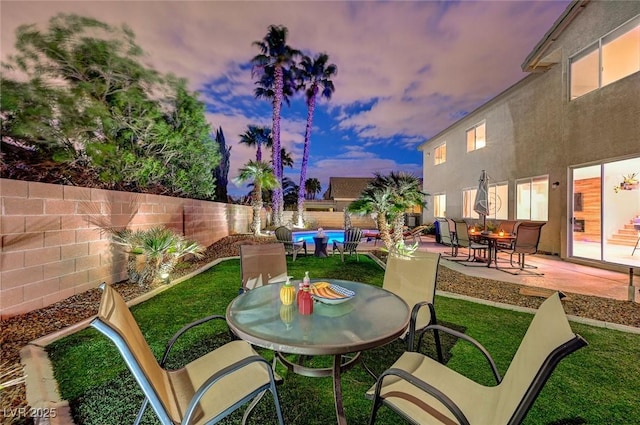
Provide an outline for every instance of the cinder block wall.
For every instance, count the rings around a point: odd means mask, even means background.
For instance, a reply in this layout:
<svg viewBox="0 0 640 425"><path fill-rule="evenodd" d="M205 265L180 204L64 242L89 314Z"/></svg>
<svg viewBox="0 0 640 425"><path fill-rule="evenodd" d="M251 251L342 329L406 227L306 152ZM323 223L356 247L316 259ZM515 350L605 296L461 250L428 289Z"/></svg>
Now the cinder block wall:
<svg viewBox="0 0 640 425"><path fill-rule="evenodd" d="M1 218L0 225L0 317L4 318L38 309L94 287L104 281L111 283L120 281L126 278L124 253L110 242L109 235L103 229L111 227L147 228L157 226L165 226L206 246L230 234L247 232L251 218L251 207L164 196L141 194L12 180L0 179Z"/></svg>
<svg viewBox="0 0 640 425"><path fill-rule="evenodd" d="M342 229L344 226L344 213L342 212L314 211L305 211L305 218L310 225L310 230L315 230L318 226L327 229ZM362 229L376 229L376 222L368 216L363 216L352 214L351 217L351 223L353 227L358 227ZM285 223L292 222L293 218L294 212L290 211L284 211L283 218Z"/></svg>

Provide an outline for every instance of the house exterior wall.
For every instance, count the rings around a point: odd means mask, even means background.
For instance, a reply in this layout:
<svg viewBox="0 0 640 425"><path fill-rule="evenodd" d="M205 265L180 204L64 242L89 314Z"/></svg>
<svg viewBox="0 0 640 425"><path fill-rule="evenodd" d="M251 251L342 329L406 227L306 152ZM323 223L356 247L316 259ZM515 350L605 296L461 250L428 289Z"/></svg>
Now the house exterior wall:
<svg viewBox="0 0 640 425"><path fill-rule="evenodd" d="M546 72L531 74L422 145L424 190L432 194L446 193L446 216L455 218L462 216L462 189L477 187L481 170L486 170L493 183L509 182L508 218L515 218L516 179L549 175L549 220L543 229L539 249L566 258L567 252L569 181L569 167L604 160L636 156L640 155L640 76L639 72L569 102L569 82L568 61L570 57L598 39L640 13L640 2L607 2L591 1L554 43L554 48L561 50L561 61ZM486 147L466 153L466 130L486 120ZM434 165L433 150L443 142L447 143L446 163ZM429 208L422 213L425 222L434 221L433 209ZM558 188L551 188L554 182L559 182Z"/></svg>
<svg viewBox="0 0 640 425"><path fill-rule="evenodd" d="M125 254L110 243L109 236L103 229L111 226L137 229L164 226L206 246L230 234L247 232L252 215L251 207L172 197L122 192L4 179L0 179L0 198L2 215L0 219L0 317L4 318L41 308L97 286L101 282L113 283L126 279Z"/></svg>

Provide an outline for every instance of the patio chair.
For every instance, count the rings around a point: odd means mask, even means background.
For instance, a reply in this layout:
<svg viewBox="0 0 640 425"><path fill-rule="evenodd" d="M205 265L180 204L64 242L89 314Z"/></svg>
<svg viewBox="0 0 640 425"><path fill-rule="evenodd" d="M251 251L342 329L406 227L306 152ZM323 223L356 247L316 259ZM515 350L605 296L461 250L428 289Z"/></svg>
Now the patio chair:
<svg viewBox="0 0 640 425"><path fill-rule="evenodd" d="M541 228L547 223L543 222L536 222L526 221L519 224L517 228L516 238L512 248L500 249L498 246L498 252L504 252L509 254L511 267L499 267L500 270L513 274L518 274L524 271L530 274L542 276L542 273L536 273L528 270L538 268L535 266L525 264L525 256L528 254L536 254L541 234ZM518 254L518 265L514 267L513 260L513 255ZM516 269L520 272L511 272L510 269Z"/></svg>
<svg viewBox="0 0 640 425"><path fill-rule="evenodd" d="M469 336L439 325L431 325L426 328L449 333L475 346L486 357L498 385L490 386L480 384L428 357L416 352L406 352L386 371L378 378L376 383L366 394L374 400L369 424L374 424L378 409L384 404L414 424L470 424L485 425L520 424L555 368L562 359L588 343L580 336L573 333L563 310L559 295L555 293L540 306L517 350L503 378L501 378L493 359L482 345Z"/></svg>
<svg viewBox="0 0 640 425"><path fill-rule="evenodd" d="M243 292L268 283L285 282L288 276L285 249L283 243L269 243L271 244L245 245L240 245L241 275L241 283Z"/></svg>
<svg viewBox="0 0 640 425"><path fill-rule="evenodd" d="M397 255L389 255L386 264L383 288L397 295L405 301L411 309L410 325L405 336L408 351L413 351L415 334L428 325L437 324L434 303L440 254L438 253L417 251L410 258ZM440 361L442 357L439 335L436 330L436 347Z"/></svg>
<svg viewBox="0 0 640 425"><path fill-rule="evenodd" d="M265 391L270 391L273 396L279 423L284 424L276 388L275 375L269 363L255 352L248 342L240 340L230 342L176 370L168 370L164 368L170 351L178 337L194 327L216 319L225 320L224 316L209 316L185 326L174 335L167 345L160 364L155 358L134 318L122 297L110 286L103 283L100 287L103 293L97 316L90 325L108 337L115 344L146 398L133 424L139 424L149 403L162 425L195 423L202 424L212 424L218 422L251 400L244 414L243 424Z"/></svg>
<svg viewBox="0 0 640 425"><path fill-rule="evenodd" d="M444 257L456 257L458 253L458 247L455 241L455 237L450 230L450 226L449 219L441 218L437 218L438 226L440 234L440 243L447 246L451 246L451 254Z"/></svg>
<svg viewBox="0 0 640 425"><path fill-rule="evenodd" d="M506 234L514 235L517 231L517 227L521 221L509 220L505 220L500 223L498 227L497 232L502 231ZM515 239L506 239L502 240L498 239L496 242L498 249L512 249L515 243Z"/></svg>
<svg viewBox="0 0 640 425"><path fill-rule="evenodd" d="M343 242L333 241L332 255L336 250L340 252L342 262L344 262L344 253L346 252L350 255L355 253L357 262L359 260L358 253L356 249L360 242L362 238L362 230L354 227L345 230L344 234L344 238Z"/></svg>
<svg viewBox="0 0 640 425"><path fill-rule="evenodd" d="M277 242L283 243L286 253L291 253L294 262L296 259L297 255L300 250L304 250L305 256L307 255L307 246L306 241L293 241L293 234L291 230L284 226L282 226L275 229L275 234Z"/></svg>
<svg viewBox="0 0 640 425"><path fill-rule="evenodd" d="M413 228L403 233L403 238L406 242L407 239L412 239L413 243L420 242L420 235L430 226L426 225L421 225Z"/></svg>
<svg viewBox="0 0 640 425"><path fill-rule="evenodd" d="M486 256L488 245L479 243L470 239L467 222L463 220L453 220L455 224L456 234L456 244L458 248L466 248L468 252L468 258L459 260L457 259L451 261L459 261L466 266L465 262L470 262L475 261L477 257L476 254L480 250L485 258Z"/></svg>

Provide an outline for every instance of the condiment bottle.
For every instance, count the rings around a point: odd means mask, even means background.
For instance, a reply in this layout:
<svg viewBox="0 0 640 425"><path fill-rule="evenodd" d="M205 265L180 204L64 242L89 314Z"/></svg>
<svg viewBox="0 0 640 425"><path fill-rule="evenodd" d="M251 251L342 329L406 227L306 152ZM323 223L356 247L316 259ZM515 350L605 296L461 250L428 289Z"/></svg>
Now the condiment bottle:
<svg viewBox="0 0 640 425"><path fill-rule="evenodd" d="M287 280L280 290L280 298L283 305L291 305L296 298L295 287L291 283L288 277Z"/></svg>
<svg viewBox="0 0 640 425"><path fill-rule="evenodd" d="M298 307L299 313L303 315L307 315L312 314L313 310L313 300L308 286L304 287L298 301Z"/></svg>

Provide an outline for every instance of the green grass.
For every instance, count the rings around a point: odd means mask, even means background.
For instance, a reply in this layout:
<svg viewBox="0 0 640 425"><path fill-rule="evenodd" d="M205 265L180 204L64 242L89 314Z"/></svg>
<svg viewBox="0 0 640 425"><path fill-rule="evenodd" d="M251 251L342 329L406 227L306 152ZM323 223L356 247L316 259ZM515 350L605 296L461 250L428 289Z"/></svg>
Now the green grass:
<svg viewBox="0 0 640 425"><path fill-rule="evenodd" d="M583 336L590 344L562 361L544 388L525 420L524 424L640 424L638 397L640 393L640 336L573 323L572 329ZM47 347L62 397L70 401L76 424L132 423L142 400L142 395L112 343L96 331L88 329L65 338ZM239 259L222 263L132 308L134 314L148 342L159 358L170 336L186 323L209 314L224 314L227 304L237 295L240 277ZM438 296L436 303L439 321L455 327L482 342L494 357L500 371L504 373L531 319L531 315ZM278 388L286 424L317 425L335 423L331 378L305 378L279 369L285 381ZM359 263L348 257L343 265L338 256L321 259L309 256L288 263L289 273L300 279L308 269L312 277L336 278L361 281L381 286L384 273L371 259L361 256ZM174 349L170 367L177 367L228 340L227 329L221 321L214 325L201 327L187 334ZM358 365L343 375L344 403L349 424L367 424L371 403L363 396L374 380ZM449 340L444 343L448 353L448 366L482 383L492 384L491 374L482 357L466 343ZM384 371L401 353L404 345L397 342L364 354L365 362L376 371ZM250 424L276 424L272 400L265 396L252 416ZM404 422L388 409L382 407L376 423L393 425ZM240 424L241 411L224 420L224 424ZM148 411L143 423L158 423L153 414ZM273 358L269 350L258 350L267 358ZM320 364L328 359L318 358L312 361ZM432 351L432 344L426 344L426 351Z"/></svg>

